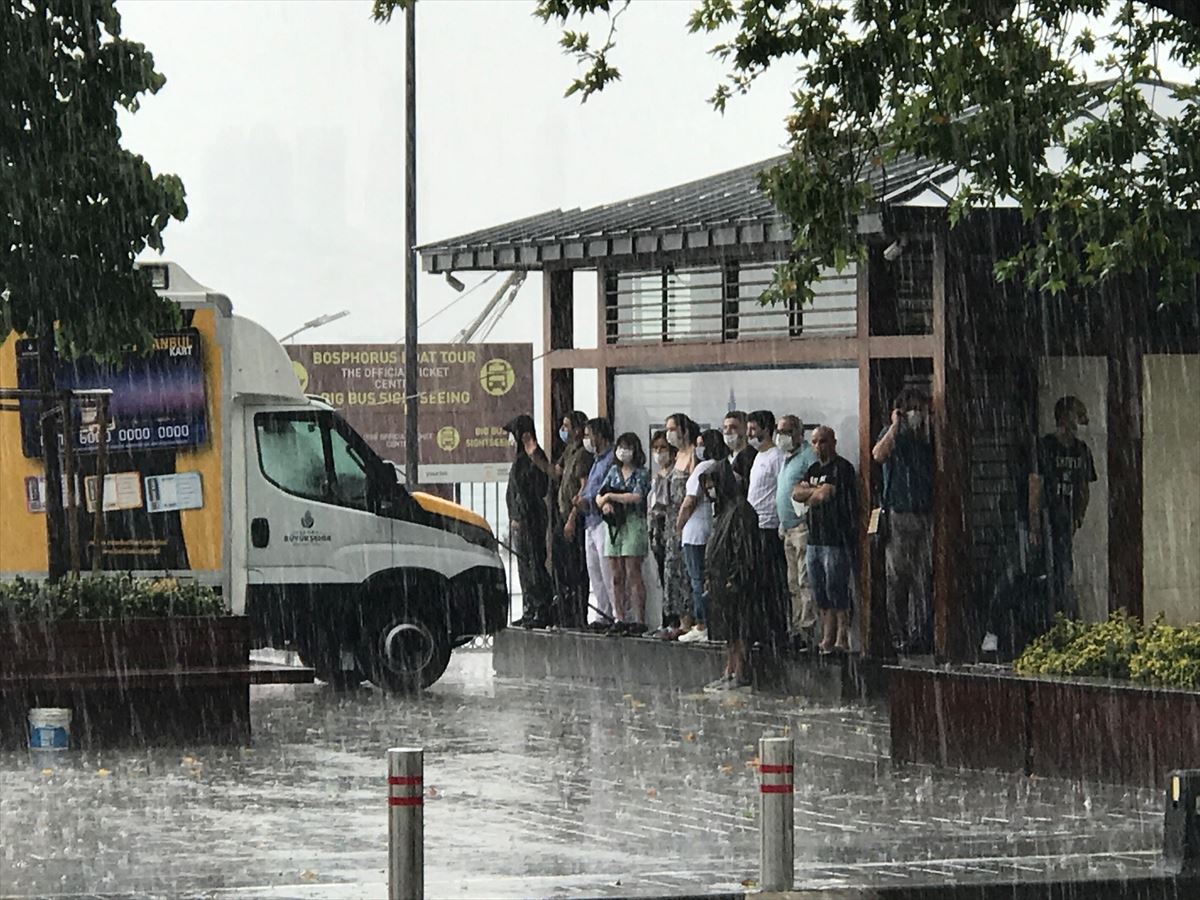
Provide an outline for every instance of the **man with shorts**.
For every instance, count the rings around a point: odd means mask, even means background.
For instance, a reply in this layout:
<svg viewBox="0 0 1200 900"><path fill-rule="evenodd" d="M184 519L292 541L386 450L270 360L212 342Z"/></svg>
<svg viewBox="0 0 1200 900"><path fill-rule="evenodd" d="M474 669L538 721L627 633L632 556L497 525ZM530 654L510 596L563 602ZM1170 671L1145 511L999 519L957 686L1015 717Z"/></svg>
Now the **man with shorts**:
<svg viewBox="0 0 1200 900"><path fill-rule="evenodd" d="M848 625L851 602L851 575L854 543L857 536L858 508L858 488L856 474L852 464L836 454L836 436L832 428L821 426L813 432L812 443L818 460L810 467L804 481L796 485L792 498L808 506L809 530L806 554L811 589L822 618L824 636L818 648L824 654L849 650Z"/></svg>

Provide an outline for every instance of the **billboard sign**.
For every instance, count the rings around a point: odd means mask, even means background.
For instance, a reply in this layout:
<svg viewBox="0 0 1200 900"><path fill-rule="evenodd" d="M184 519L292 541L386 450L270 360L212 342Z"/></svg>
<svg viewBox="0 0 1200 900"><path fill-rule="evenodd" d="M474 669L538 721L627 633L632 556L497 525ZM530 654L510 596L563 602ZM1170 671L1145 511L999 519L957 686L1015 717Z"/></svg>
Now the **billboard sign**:
<svg viewBox="0 0 1200 900"><path fill-rule="evenodd" d="M506 480L513 454L503 425L522 413L533 415L532 345L528 343L504 344L423 344L418 346L420 461L419 481L425 484ZM316 344L287 346L304 392L321 396L353 426L382 458L392 460L402 467L406 457L405 424L404 347L396 344Z"/></svg>
<svg viewBox="0 0 1200 900"><path fill-rule="evenodd" d="M130 356L118 365L102 364L90 359L56 361L56 387L61 390L112 389L109 410L108 445L110 452L196 447L207 443L206 399L200 335L192 329L155 336L151 354ZM22 451L28 459L42 456L37 404L27 400L20 405ZM17 343L17 387L34 391L38 385L36 342L24 338ZM93 411L75 406L72 431L77 452L95 451L99 436Z"/></svg>

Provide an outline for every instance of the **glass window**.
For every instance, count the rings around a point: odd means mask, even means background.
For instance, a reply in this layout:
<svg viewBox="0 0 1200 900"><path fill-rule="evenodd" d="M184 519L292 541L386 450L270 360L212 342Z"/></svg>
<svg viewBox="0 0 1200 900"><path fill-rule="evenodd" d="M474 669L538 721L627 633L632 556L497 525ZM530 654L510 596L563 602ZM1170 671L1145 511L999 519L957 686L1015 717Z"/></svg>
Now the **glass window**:
<svg viewBox="0 0 1200 900"><path fill-rule="evenodd" d="M263 472L270 481L289 493L315 500L327 500L329 486L325 462L324 440L318 419L315 414L289 413L285 414L260 414L255 417L260 463Z"/></svg>
<svg viewBox="0 0 1200 900"><path fill-rule="evenodd" d="M330 442L333 476L332 490L333 501L339 504L359 509L368 509L368 480L366 464L359 453L338 430L330 429Z"/></svg>

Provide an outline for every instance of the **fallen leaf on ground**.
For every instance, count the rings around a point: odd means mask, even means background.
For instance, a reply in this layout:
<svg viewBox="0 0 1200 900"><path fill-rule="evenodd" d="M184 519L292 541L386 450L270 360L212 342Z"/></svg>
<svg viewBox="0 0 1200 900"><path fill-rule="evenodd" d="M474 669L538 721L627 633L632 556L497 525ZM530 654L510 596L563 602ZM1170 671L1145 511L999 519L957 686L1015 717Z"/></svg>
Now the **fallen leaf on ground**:
<svg viewBox="0 0 1200 900"><path fill-rule="evenodd" d="M426 791L426 796L430 798L435 798L439 796L439 791L434 787L430 786Z"/></svg>
<svg viewBox="0 0 1200 900"><path fill-rule="evenodd" d="M96 771L96 776L100 778L104 778L108 777L112 773L107 768L101 768Z"/></svg>
<svg viewBox="0 0 1200 900"><path fill-rule="evenodd" d="M54 774L54 770L51 768L45 768L40 772L44 776L51 776Z"/></svg>
<svg viewBox="0 0 1200 900"><path fill-rule="evenodd" d="M696 736L695 732L687 732L683 734L683 740L690 742L696 742Z"/></svg>
<svg viewBox="0 0 1200 900"><path fill-rule="evenodd" d="M305 869L300 875L301 880L306 881L314 881L319 877L317 872L310 869Z"/></svg>
<svg viewBox="0 0 1200 900"><path fill-rule="evenodd" d="M731 774L734 770L733 765L729 764L722 764L719 768L720 772L727 774Z"/></svg>
<svg viewBox="0 0 1200 900"><path fill-rule="evenodd" d="M196 760L192 757L188 756L184 756L181 761L181 766L191 766L196 764Z"/></svg>
<svg viewBox="0 0 1200 900"><path fill-rule="evenodd" d="M747 760L745 764L746 768L751 768L756 769L760 767L761 763L760 757L756 756L751 759Z"/></svg>
<svg viewBox="0 0 1200 900"><path fill-rule="evenodd" d="M743 887L752 888L757 887L758 883L756 879L750 878L746 878L740 882Z"/></svg>
<svg viewBox="0 0 1200 900"><path fill-rule="evenodd" d="M659 795L655 788L651 788L646 791L647 797L651 798L655 798Z"/></svg>

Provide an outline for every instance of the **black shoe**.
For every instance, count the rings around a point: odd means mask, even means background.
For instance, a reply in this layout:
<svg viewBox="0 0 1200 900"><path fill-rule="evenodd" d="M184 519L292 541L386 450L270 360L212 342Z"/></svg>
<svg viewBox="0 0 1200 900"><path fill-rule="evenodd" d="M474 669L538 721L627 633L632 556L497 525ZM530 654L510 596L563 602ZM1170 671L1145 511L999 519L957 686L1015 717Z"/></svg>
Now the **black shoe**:
<svg viewBox="0 0 1200 900"><path fill-rule="evenodd" d="M812 644L806 635L800 634L791 634L789 641L789 649L795 653L804 653L809 652L812 648Z"/></svg>
<svg viewBox="0 0 1200 900"><path fill-rule="evenodd" d="M546 617L526 615L519 619L515 620L512 624L513 627L519 627L527 630L548 628L550 623Z"/></svg>
<svg viewBox="0 0 1200 900"><path fill-rule="evenodd" d="M643 635L647 630L647 626L641 623L633 622L625 624L625 635L635 637Z"/></svg>

